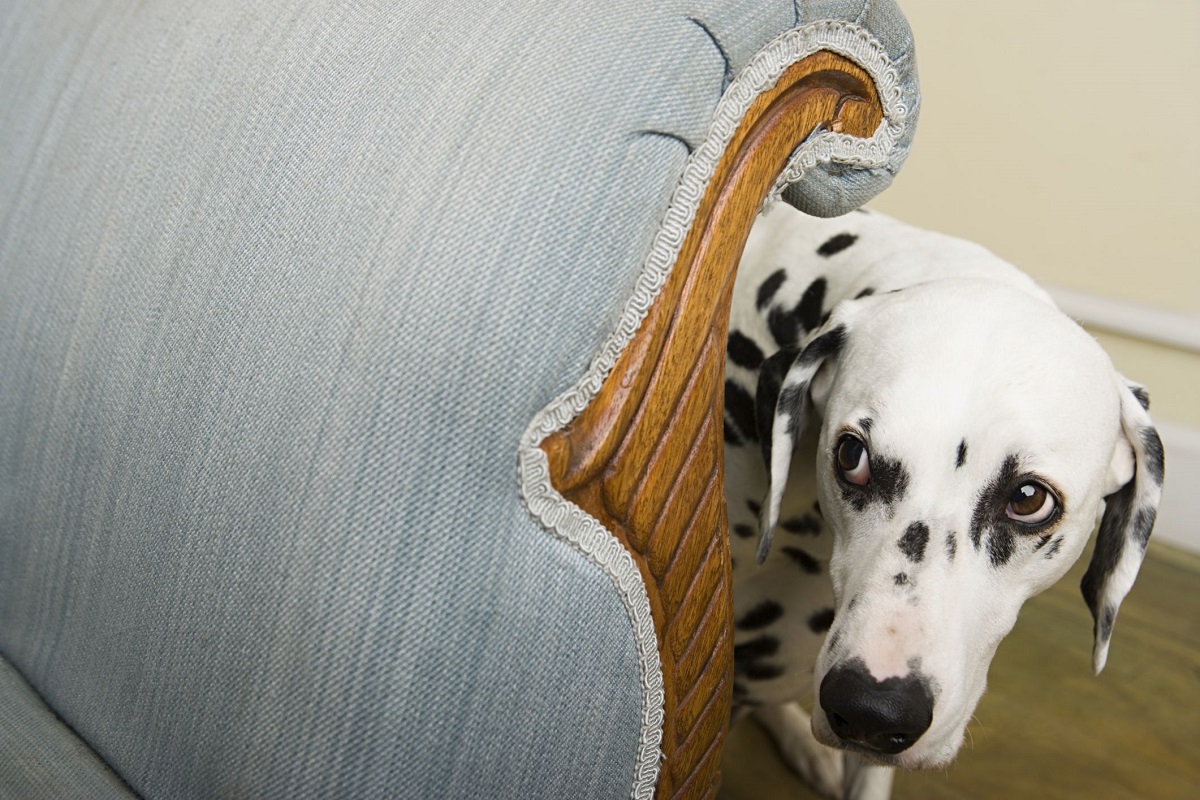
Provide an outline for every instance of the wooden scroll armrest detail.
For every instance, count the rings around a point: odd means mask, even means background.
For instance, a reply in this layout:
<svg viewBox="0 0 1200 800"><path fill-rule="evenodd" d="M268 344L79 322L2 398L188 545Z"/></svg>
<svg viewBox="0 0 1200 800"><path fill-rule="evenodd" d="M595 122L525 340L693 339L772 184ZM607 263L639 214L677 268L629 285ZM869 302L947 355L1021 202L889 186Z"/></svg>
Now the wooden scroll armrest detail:
<svg viewBox="0 0 1200 800"><path fill-rule="evenodd" d="M589 406L566 428L543 441L555 490L596 518L626 546L641 571L649 596L660 649L665 687L664 758L656 798L713 797L719 785L721 753L732 704L733 650L732 594L723 477L723 407L725 350L731 295L736 269L756 213L796 147L820 125L855 136L870 137L882 119L882 109L870 77L852 61L823 50L790 66L774 87L754 101L719 163L669 277L640 328Z"/></svg>

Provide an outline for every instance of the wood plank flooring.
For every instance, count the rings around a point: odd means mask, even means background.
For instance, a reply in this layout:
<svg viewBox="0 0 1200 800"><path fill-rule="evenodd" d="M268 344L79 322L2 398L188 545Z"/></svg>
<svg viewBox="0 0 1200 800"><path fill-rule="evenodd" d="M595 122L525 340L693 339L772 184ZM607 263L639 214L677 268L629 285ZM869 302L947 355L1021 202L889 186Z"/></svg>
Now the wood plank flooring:
<svg viewBox="0 0 1200 800"><path fill-rule="evenodd" d="M895 800L962 798L1054 798L1157 800L1200 798L1200 557L1152 542L1137 583L1120 610L1106 670L1097 679L1090 674L1091 620L1077 588L1089 553L1056 585L1027 603L1012 634L1002 643L990 670L989 687L974 716L967 742L954 765L941 772L898 774L893 793ZM751 721L732 731L723 761L724 781L718 800L806 800L817 797L780 763L772 741Z"/></svg>

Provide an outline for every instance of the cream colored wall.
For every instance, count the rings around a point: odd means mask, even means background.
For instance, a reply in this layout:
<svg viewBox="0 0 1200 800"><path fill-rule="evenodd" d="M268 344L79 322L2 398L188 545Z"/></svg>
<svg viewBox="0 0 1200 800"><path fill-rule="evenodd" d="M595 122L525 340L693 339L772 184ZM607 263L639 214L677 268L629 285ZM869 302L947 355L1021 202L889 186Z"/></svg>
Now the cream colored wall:
<svg viewBox="0 0 1200 800"><path fill-rule="evenodd" d="M1196 316L1200 329L1200 87L1200 0L899 0L915 33L924 104L913 153L898 180L871 206L911 222L978 241L1043 281ZM1149 386L1156 418L1200 429L1200 353L1103 333L1099 338L1124 374Z"/></svg>

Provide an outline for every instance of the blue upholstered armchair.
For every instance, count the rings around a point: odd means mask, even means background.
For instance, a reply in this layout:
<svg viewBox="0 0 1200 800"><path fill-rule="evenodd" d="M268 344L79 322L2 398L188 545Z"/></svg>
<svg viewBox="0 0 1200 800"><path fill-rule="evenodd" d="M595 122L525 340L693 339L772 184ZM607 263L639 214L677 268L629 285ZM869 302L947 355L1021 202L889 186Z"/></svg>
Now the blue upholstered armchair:
<svg viewBox="0 0 1200 800"><path fill-rule="evenodd" d="M778 195L817 215L845 213L885 187L906 156L918 108L910 32L890 0L389 3L322 0L0 0L0 797L337 797L584 798L712 795L729 710L731 649L727 550L719 461L724 324L734 266L756 210Z"/></svg>

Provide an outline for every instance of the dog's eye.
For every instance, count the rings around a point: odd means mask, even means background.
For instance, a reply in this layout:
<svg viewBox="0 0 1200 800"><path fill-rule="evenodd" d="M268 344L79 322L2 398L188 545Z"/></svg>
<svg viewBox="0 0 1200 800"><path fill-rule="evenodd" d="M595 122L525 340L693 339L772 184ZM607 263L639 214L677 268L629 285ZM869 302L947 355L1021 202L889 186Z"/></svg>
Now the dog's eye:
<svg viewBox="0 0 1200 800"><path fill-rule="evenodd" d="M1037 525L1046 521L1053 515L1057 508L1057 502L1054 495L1045 487L1039 483L1033 482L1027 482L1018 487L1010 497L1006 509L1006 514L1009 518L1021 523L1029 525Z"/></svg>
<svg viewBox="0 0 1200 800"><path fill-rule="evenodd" d="M838 468L842 476L851 483L861 486L866 485L870 478L870 467L869 458L865 444L855 436L845 435L839 443L836 455Z"/></svg>

